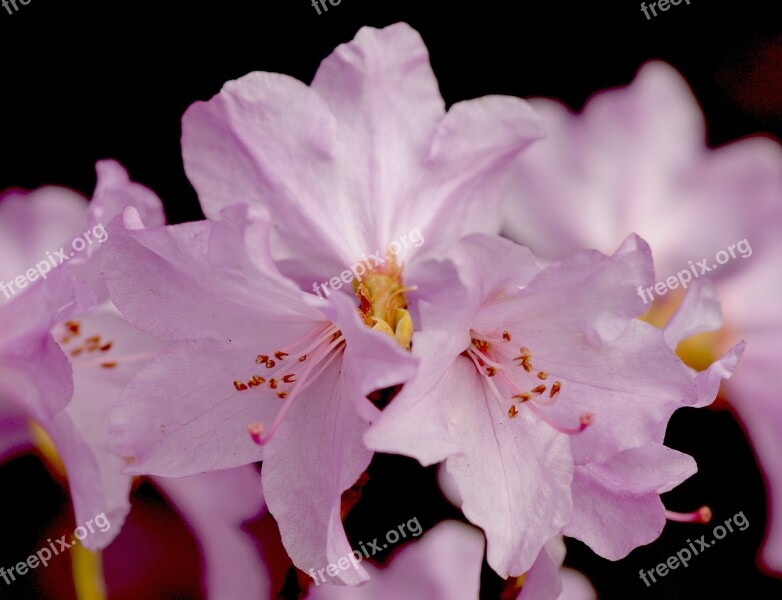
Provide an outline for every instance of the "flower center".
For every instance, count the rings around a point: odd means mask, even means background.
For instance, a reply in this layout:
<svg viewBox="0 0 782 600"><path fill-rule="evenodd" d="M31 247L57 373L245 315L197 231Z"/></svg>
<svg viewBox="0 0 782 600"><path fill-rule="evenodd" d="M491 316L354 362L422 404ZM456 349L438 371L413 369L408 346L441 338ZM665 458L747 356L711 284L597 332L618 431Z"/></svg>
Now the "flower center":
<svg viewBox="0 0 782 600"><path fill-rule="evenodd" d="M344 350L346 342L342 332L331 322L322 322L300 340L281 350L259 354L254 362L264 368L244 379L231 382L237 393L258 390L273 394L285 401L270 427L259 421L249 423L247 430L254 442L260 445L266 445L274 434L297 396L309 383L320 375ZM384 264L374 267L359 281L354 279L354 288L359 301L359 314L367 326L390 336L408 351L411 347L413 324L407 306L405 292L415 288L403 288L401 274L402 270L391 256Z"/></svg>
<svg viewBox="0 0 782 600"><path fill-rule="evenodd" d="M359 312L366 325L374 330L383 332L393 338L404 348L410 350L413 331L413 323L409 312L405 292L415 289L414 287L407 288L403 287L402 278L402 267L396 264L395 258L392 254L389 259L382 265L377 265L362 277L361 281L354 280L354 287L356 294L360 301Z"/></svg>
<svg viewBox="0 0 782 600"><path fill-rule="evenodd" d="M541 407L549 406L557 402L562 386L562 382L545 370L536 370L532 363L532 353L525 347L516 348L512 343L512 334L504 330L501 335L494 333L485 334L471 330L471 346L464 352L473 362L502 406L508 405L507 414L511 418L518 416L520 407L528 409L539 419L558 431L570 435L578 434L594 422L592 413L583 413L580 417L578 426L573 428L560 425L544 412Z"/></svg>

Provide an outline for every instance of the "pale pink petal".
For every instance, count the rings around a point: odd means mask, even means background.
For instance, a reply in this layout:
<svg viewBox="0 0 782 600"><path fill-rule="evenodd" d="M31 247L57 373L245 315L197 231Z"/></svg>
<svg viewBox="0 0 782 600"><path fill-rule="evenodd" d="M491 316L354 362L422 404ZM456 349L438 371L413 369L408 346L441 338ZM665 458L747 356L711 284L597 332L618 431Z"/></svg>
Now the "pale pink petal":
<svg viewBox="0 0 782 600"><path fill-rule="evenodd" d="M586 576L579 572L568 568L561 568L560 575L563 586L563 590L558 600L597 600L598 597L593 587Z"/></svg>
<svg viewBox="0 0 782 600"><path fill-rule="evenodd" d="M485 531L488 545L487 559L492 568L504 577L521 574L531 567L543 545L556 534L567 521L572 507L569 490L573 474L573 466L567 438L527 412L523 412L515 419L510 418L475 372L475 367L468 359L459 358L453 376L462 392L452 398L447 408L450 436L462 451L447 458L446 467L456 480L463 500L462 509L466 517Z"/></svg>
<svg viewBox="0 0 782 600"><path fill-rule="evenodd" d="M633 318L643 312L643 303L635 292L638 285L652 276L648 246L632 235L612 258L590 250L557 262L545 269L511 300L493 303L483 308L476 329L483 331L512 330L515 342L530 349L535 370L546 371L551 379L561 381L561 391L552 405L542 409L557 422L572 428L586 412L594 416L594 424L571 440L573 455L577 464L597 460L606 460L618 451L642 445L651 440L662 442L669 416L684 403L694 404L696 397L696 387L691 374L666 344L661 330Z"/></svg>
<svg viewBox="0 0 782 600"><path fill-rule="evenodd" d="M154 192L143 186L130 180L127 171L118 162L111 160L103 160L96 163L97 181L96 188L87 212L88 225L93 226L99 224L107 225L114 217L122 213L125 207L132 206L136 209L145 225L149 227L161 226L165 224L165 215L161 201Z"/></svg>
<svg viewBox="0 0 782 600"><path fill-rule="evenodd" d="M37 282L28 290L0 308L0 396L12 401L30 416L37 419L50 418L67 404L73 391L71 368L66 357L49 332L55 323L89 307L93 299L87 291L58 272L46 281Z"/></svg>
<svg viewBox="0 0 782 600"><path fill-rule="evenodd" d="M419 374L414 380L406 384L404 388L376 420L364 438L366 445L376 451L401 454L416 458L425 466L440 462L448 456L459 452L459 445L448 435L449 409L453 396L463 394L463 382L456 376L458 372L453 353L447 350L454 344L454 336L440 335L438 330L425 330L416 335L414 352L424 357Z"/></svg>
<svg viewBox="0 0 782 600"><path fill-rule="evenodd" d="M437 525L420 539L405 546L396 553L387 567L381 569L371 565L365 567L372 579L359 587L346 588L323 584L317 578L308 595L309 600L397 600L401 598L435 600L454 600L460 598L479 598L480 573L484 542L481 534L473 528L454 521L447 521Z"/></svg>
<svg viewBox="0 0 782 600"><path fill-rule="evenodd" d="M560 576L560 570L565 554L565 545L560 536L548 542L541 550L535 562L525 576L521 593L517 596L517 600L556 600L560 598L563 587Z"/></svg>
<svg viewBox="0 0 782 600"><path fill-rule="evenodd" d="M491 191L512 158L543 134L537 117L524 101L506 97L488 97L455 105L446 115L423 41L407 24L399 23L382 29L362 28L353 41L338 47L321 65L311 87L283 75L256 72L229 83L212 100L192 105L183 119L183 152L186 169L208 217L216 218L222 208L236 202L266 206L275 221L274 253L288 274L305 286L325 273L337 273L376 251L384 252L389 244L418 229L425 237L453 242L463 233L498 229L497 207ZM416 250L407 246L398 257L405 260Z"/></svg>
<svg viewBox="0 0 782 600"><path fill-rule="evenodd" d="M179 479L154 478L154 482L170 500L174 508L184 519L200 546L207 597L219 600L243 600L249 598L269 598L272 594L269 574L256 545L242 527L244 523L259 517L266 510L261 487L261 477L255 466L249 465L226 471L216 471Z"/></svg>
<svg viewBox="0 0 782 600"><path fill-rule="evenodd" d="M166 340L186 340L208 336L229 343L231 339L254 336L268 346L281 347L302 336L319 320L319 311L308 305L302 292L279 274L259 239L265 238L269 225L263 218L248 215L245 207L226 210L223 221L208 221L156 228L135 228L137 215L128 208L124 223L117 218L108 228L110 236L103 249L101 266L114 302L130 322Z"/></svg>
<svg viewBox="0 0 782 600"><path fill-rule="evenodd" d="M86 225L85 214L87 203L85 198L74 191L64 188L46 186L31 192L11 190L0 194L0 260L0 281L9 282L42 262L46 262L49 255L54 256L55 263L60 264L55 254L63 244L68 244L83 232ZM5 295L0 295L0 306L6 299Z"/></svg>
<svg viewBox="0 0 782 600"><path fill-rule="evenodd" d="M127 497L129 482L120 484L119 489L112 487L118 482L117 478L110 477L106 480L102 479L101 467L106 468L112 463L103 455L100 462L97 455L76 426L67 411L61 411L49 420L40 420L39 423L52 440L66 471L77 525L83 525L101 515L105 516L110 525L105 532L97 529L82 541L83 545L92 550L105 548L118 534L129 509ZM117 464L115 468L119 469L121 465Z"/></svg>
<svg viewBox="0 0 782 600"><path fill-rule="evenodd" d="M250 389L238 391L232 382L246 380L254 373L264 374L254 360L258 350L257 344L246 341L242 343L218 342L207 338L175 344L163 351L133 379L122 394L111 416L110 438L113 449L122 456L134 459L124 471L131 474L152 474L170 477L192 475L209 470L226 469L257 461L262 458L261 448L253 442L247 428L250 423L258 421L269 423L275 418L281 402L278 398Z"/></svg>
<svg viewBox="0 0 782 600"><path fill-rule="evenodd" d="M715 287L709 280L701 279L695 281L689 289L682 303L663 329L666 342L671 349L676 349L679 342L691 336L704 332L719 330L723 324L722 311ZM700 373L690 370L695 382L696 390L695 402L687 401L688 406L702 407L711 404L716 397L722 382L731 378L744 352L745 342L740 342Z"/></svg>
<svg viewBox="0 0 782 600"><path fill-rule="evenodd" d="M622 452L603 463L591 463L576 467L573 483L573 511L571 520L564 529L564 534L582 540L600 555L611 560L618 560L638 546L650 543L659 536L666 522L665 509L658 495L674 488L698 470L692 457L653 443Z"/></svg>
<svg viewBox="0 0 782 600"><path fill-rule="evenodd" d="M361 437L368 424L359 414L368 412L371 407L357 409L352 381L356 378L350 363L344 362L341 374L339 363L332 364L314 384L302 392L292 406L287 416L265 449L262 473L264 490L270 511L278 522L286 550L296 566L303 570L318 569L350 554L351 548L344 531L341 516L341 494L356 482L371 460L372 453L363 446ZM363 569L351 569L340 574L333 582L354 585L369 578Z"/></svg>
<svg viewBox="0 0 782 600"><path fill-rule="evenodd" d="M114 528L119 532L130 509L129 496L132 477L121 473L127 462L109 448L109 428L111 411L127 383L164 345L150 335L137 329L122 319L114 307L107 303L85 316L78 318L79 334L63 346L72 361L74 377L74 392L72 402L64 409L76 432L72 436L79 445L86 445L93 460L86 458L86 452L76 457L77 467L70 467L69 474L76 468L87 468L95 479L88 482L81 474L70 481L73 498L78 498L88 494L104 501L103 510ZM80 350L74 355L78 348L85 348L84 341L94 336L99 336L101 345L108 350L95 352ZM90 485L87 492L83 490L83 485ZM95 485L99 486L100 492L96 494Z"/></svg>
<svg viewBox="0 0 782 600"><path fill-rule="evenodd" d="M665 340L671 348L675 350L678 343L687 338L702 332L719 330L723 324L722 312L716 288L713 283L705 279L694 280L690 286L680 306L664 327Z"/></svg>

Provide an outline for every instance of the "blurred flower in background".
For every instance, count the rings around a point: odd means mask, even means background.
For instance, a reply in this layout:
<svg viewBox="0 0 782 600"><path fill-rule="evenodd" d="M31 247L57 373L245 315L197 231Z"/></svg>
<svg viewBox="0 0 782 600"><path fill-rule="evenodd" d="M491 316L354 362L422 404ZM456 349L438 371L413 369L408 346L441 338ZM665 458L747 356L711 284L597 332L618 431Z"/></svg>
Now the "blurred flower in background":
<svg viewBox="0 0 782 600"><path fill-rule="evenodd" d="M162 204L149 190L129 181L126 172L118 164L108 160L97 164L98 183L91 203L68 189L49 187L31 192L9 192L0 199L0 224L4 257L0 274L10 281L59 247L69 248L70 241L91 232L104 232L81 256L70 252L51 274L42 269L29 287L0 305L0 319L3 323L0 396L2 455L7 460L36 448L52 468L56 478L67 478L77 526L101 522L100 530L89 532L80 544L71 544L74 579L78 592L96 598L107 591L122 594L121 578L110 577L104 582L100 555L89 552L104 549L119 535L129 510L132 477L121 473L126 461L109 449L109 415L119 395L136 372L166 345L125 322L110 300L98 272L105 232L104 226L127 205L134 206L150 223L164 223ZM265 507L258 470L249 467L174 480L155 478L155 483L182 517L202 547L206 585L211 597L239 597L245 592L256 598L270 594L269 581L256 546L240 529L244 522L261 516Z"/></svg>
<svg viewBox="0 0 782 600"><path fill-rule="evenodd" d="M713 281L723 302L725 325L717 332L691 337L678 346L679 352L692 366L702 369L739 339L747 340L747 349L736 377L724 385L726 398L746 426L768 484L770 513L768 538L762 555L766 566L782 572L782 385L777 375L782 348L782 311L778 310L782 284L782 151L777 141L761 136L750 137L713 150L706 146L704 118L684 79L669 66L655 61L644 66L631 86L597 93L577 115L555 100L531 100L532 104L546 122L549 136L520 157L507 193L505 231L509 237L527 245L540 255L552 260L582 248L597 248L610 253L629 232L636 232L651 243L658 281L663 281L707 258L694 272ZM682 302L682 289L657 296L647 318L658 324ZM745 245L742 259L716 265L714 256L741 240Z"/></svg>

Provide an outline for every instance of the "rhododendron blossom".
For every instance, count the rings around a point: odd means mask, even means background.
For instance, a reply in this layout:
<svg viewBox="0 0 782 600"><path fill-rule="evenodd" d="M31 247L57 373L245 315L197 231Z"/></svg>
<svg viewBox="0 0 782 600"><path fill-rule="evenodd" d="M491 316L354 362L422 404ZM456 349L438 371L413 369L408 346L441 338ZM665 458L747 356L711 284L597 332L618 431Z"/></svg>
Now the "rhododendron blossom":
<svg viewBox="0 0 782 600"><path fill-rule="evenodd" d="M115 449L132 461L127 472L180 476L263 460L264 493L294 564L305 570L328 563L350 551L342 526L341 496L365 470L373 454L361 443L364 430L379 413L366 394L409 380L418 362L409 352L414 322L406 295L419 284L415 276L417 245L391 250L401 234L415 230L432 246L451 244L465 232L498 228L497 200L476 205L494 182L494 175L540 135L536 118L523 101L495 96L458 104L446 113L420 37L402 24L382 30L366 29L324 61L311 87L283 75L255 72L227 85L215 99L192 106L184 117L183 150L186 169L210 221L151 229L131 210L111 226L104 271L113 299L131 323L174 343L130 384L114 417ZM312 282L326 282L370 255L367 272L347 290L333 283L325 298L312 294ZM343 583L358 583L367 576L360 570L340 574Z"/></svg>
<svg viewBox="0 0 782 600"><path fill-rule="evenodd" d="M408 454L427 464L443 460L455 481L465 515L487 533L489 563L501 576L520 575L530 569L544 544L561 532L580 538L600 554L615 559L660 535L666 514L658 497L696 471L692 458L661 446L668 418L681 404L696 405L707 388L714 395L717 389L698 378L729 377L732 355L696 378L672 352L662 331L635 318L645 310L634 289L654 276L648 246L636 237L629 238L611 258L588 251L540 270L529 251L499 238L471 235L450 254L460 271L467 300L456 305L449 300L459 291L457 282L421 303L422 330L414 335L414 354L421 358L420 374L395 399L364 438L372 449ZM615 528L627 518L632 518L634 528ZM514 268L497 263L496 256L503 256ZM429 268L445 268L446 260Z"/></svg>
<svg viewBox="0 0 782 600"><path fill-rule="evenodd" d="M764 555L765 564L782 572L782 469L779 464L782 416L776 361L782 339L782 313L777 306L782 286L780 271L782 208L782 150L777 142L759 136L740 140L714 150L707 148L703 114L685 81L670 66L655 62L643 66L631 86L597 93L578 115L557 102L537 99L530 101L545 121L549 135L519 159L508 186L505 227L509 235L549 260L587 247L609 251L632 231L648 239L654 254L658 280L664 280L704 257L714 257L718 252L736 245L745 260L733 260L718 267L712 258L698 268L692 295L713 294L706 279L713 281L725 309L725 326L722 330L722 313L703 301L693 311L712 323L676 339L684 356L700 368L726 352L737 339L746 339L749 345L739 375L726 384L727 399L747 427L770 487L770 527ZM658 297L650 317L655 320L682 301L682 288ZM694 333L713 332L693 338Z"/></svg>

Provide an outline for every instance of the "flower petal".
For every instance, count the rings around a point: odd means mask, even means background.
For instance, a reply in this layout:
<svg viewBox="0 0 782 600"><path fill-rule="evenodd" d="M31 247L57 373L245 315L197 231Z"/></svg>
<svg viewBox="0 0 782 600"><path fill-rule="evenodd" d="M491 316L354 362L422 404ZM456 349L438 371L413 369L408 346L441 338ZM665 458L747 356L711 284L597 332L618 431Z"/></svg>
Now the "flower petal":
<svg viewBox="0 0 782 600"><path fill-rule="evenodd" d="M462 510L470 521L484 529L488 542L487 559L491 567L501 576L520 575L531 567L544 544L556 534L567 521L572 507L569 490L573 474L573 467L568 438L523 410L516 419L510 419L477 374L470 360L459 358L454 377L463 391L452 399L448 407L449 433L462 452L448 458L446 464L448 471L456 479L463 501Z"/></svg>
<svg viewBox="0 0 782 600"><path fill-rule="evenodd" d="M126 210L124 224L117 218L108 228L110 236L103 249L102 268L113 301L131 323L165 340L186 340L201 337L209 337L227 342L234 338L254 336L266 345L279 347L303 335L322 318L317 310L307 304L302 293L292 283L281 276L268 255L268 241L263 244L269 226L268 221L242 207L226 210L222 221L207 221L147 229L134 227L133 209Z"/></svg>
<svg viewBox="0 0 782 600"><path fill-rule="evenodd" d="M320 569L351 553L351 548L342 526L341 494L353 485L368 466L373 453L364 447L361 438L368 424L361 415L375 409L369 406L359 410L354 392L356 375L350 362L345 361L342 366L335 362L325 370L315 385L307 387L292 404L287 417L265 448L262 474L264 490L270 511L278 522L284 546L296 566L303 570ZM360 568L342 572L333 581L354 586L369 578L366 571Z"/></svg>
<svg viewBox="0 0 782 600"><path fill-rule="evenodd" d="M719 330L723 324L722 311L715 287L709 280L700 279L691 284L680 306L664 327L664 333L666 341L671 349L675 350L679 342L689 337L702 332Z"/></svg>
<svg viewBox="0 0 782 600"><path fill-rule="evenodd" d="M557 600L562 593L563 587L560 575L560 570L565 554L565 546L561 537L557 537L547 543L541 550L534 564L525 575L522 590L516 600Z"/></svg>
<svg viewBox="0 0 782 600"><path fill-rule="evenodd" d="M241 528L244 522L257 518L265 511L265 505L261 488L261 478L255 466L250 465L226 471L215 471L194 476L176 479L154 478L154 482L170 500L173 506L182 516L193 532L202 552L207 597L225 600L239 600L247 598L269 598L272 594L269 574L256 546L248 534Z"/></svg>
<svg viewBox="0 0 782 600"><path fill-rule="evenodd" d="M261 448L253 442L246 427L254 421L272 422L279 407L279 399L252 389L238 391L233 384L234 380L244 381L259 367L254 362L258 345L223 342L205 339L176 343L162 352L132 380L121 396L112 414L110 437L113 449L119 454L133 459L124 472L131 474L151 474L172 477L188 476L210 470L227 469L261 460Z"/></svg>
<svg viewBox="0 0 782 600"><path fill-rule="evenodd" d="M31 192L12 190L0 194L0 268L0 281L12 281L40 262L48 260L47 253L54 254L58 249L59 244L68 244L84 231L85 224L86 199L74 191L64 188L46 186ZM8 298L0 296L0 306Z"/></svg>
<svg viewBox="0 0 782 600"><path fill-rule="evenodd" d="M366 568L372 579L360 587L350 588L323 585L316 579L316 586L310 588L309 599L314 600L397 600L401 598L436 600L452 600L456 598L475 598L479 597L480 568L483 552L483 536L473 528L454 521L446 521L437 525L419 540L405 546L396 553L387 568L381 569L368 564Z"/></svg>
<svg viewBox="0 0 782 600"><path fill-rule="evenodd" d="M573 517L563 530L566 535L580 539L602 556L611 560L618 560L638 546L650 543L660 535L665 523L665 509L658 495L674 488L697 471L695 461L689 456L655 443L651 443L642 447L624 451L603 463L592 463L576 467L573 483Z"/></svg>

